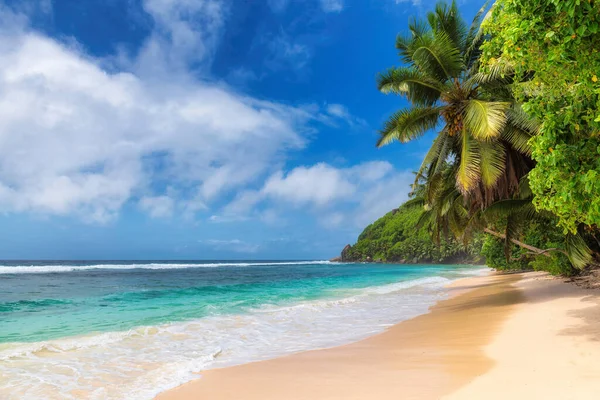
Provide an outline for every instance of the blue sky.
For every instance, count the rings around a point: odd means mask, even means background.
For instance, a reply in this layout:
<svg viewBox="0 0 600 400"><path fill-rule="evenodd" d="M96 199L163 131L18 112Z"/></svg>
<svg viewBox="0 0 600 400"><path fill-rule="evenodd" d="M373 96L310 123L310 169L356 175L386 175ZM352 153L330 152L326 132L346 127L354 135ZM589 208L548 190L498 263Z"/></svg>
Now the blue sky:
<svg viewBox="0 0 600 400"><path fill-rule="evenodd" d="M398 63L394 46L395 35L405 29L410 15L424 14L434 2L385 0L267 0L263 1L175 0L0 0L0 209L3 228L0 232L0 259L314 259L335 257L346 243L353 243L363 227L406 199L412 177L431 141L431 134L414 143L375 149L378 128L390 113L406 104L403 100L376 92L375 74ZM470 20L483 1L461 1L462 14Z"/></svg>

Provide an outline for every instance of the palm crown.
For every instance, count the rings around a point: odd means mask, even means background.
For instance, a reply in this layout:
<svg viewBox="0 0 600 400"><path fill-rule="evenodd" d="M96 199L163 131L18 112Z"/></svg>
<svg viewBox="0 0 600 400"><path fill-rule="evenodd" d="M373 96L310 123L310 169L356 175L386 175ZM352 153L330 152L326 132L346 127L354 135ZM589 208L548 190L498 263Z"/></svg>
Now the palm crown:
<svg viewBox="0 0 600 400"><path fill-rule="evenodd" d="M412 106L394 113L384 125L377 146L383 146L395 140L406 142L419 138L428 130L438 128L438 133L419 170L418 176L434 177L450 159L455 166L455 186L463 194L479 198L479 204L489 204L518 190L519 179L533 167L527 142L536 128L535 123L525 116L512 101L507 85L511 83L511 69L497 67L488 74L479 73L480 46L484 38L478 29L486 8L481 8L469 29L460 16L455 1L450 5L438 3L434 11L429 13L425 22L414 18L409 25L410 33L405 36L398 36L396 44L401 60L406 66L391 68L378 76L377 84L380 91L405 96Z"/></svg>

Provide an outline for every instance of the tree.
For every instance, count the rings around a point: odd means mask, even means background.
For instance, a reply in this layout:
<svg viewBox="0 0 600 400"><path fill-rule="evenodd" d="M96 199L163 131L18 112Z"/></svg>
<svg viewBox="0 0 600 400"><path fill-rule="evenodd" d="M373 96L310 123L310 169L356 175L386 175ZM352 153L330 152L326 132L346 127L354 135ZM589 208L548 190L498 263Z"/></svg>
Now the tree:
<svg viewBox="0 0 600 400"><path fill-rule="evenodd" d="M580 223L587 225L590 231L596 230L600 219L600 2L596 0L498 0L490 17L484 24L484 31L491 37L483 46L483 65L486 71L496 70L508 66L518 81L527 79L513 87L516 98L523 103L523 108L530 116L542 122L539 131L531 140L532 156L537 164L530 174L531 188L534 194L533 203L537 209L551 212L558 217L558 222L565 231L574 232L581 231Z"/></svg>
<svg viewBox="0 0 600 400"><path fill-rule="evenodd" d="M500 200L482 210L473 210L468 207L468 203L455 187L452 177L455 166L447 163L441 174L436 174L435 179L424 179L424 183L417 183L413 198L406 203L404 207L424 206L425 210L417 223L417 227L426 226L432 234L435 241L439 243L441 234L447 237L449 233L467 243L481 231L501 241L505 258L504 266L508 268L515 265L523 266L533 262L553 272L560 272L567 275L571 274L577 269L582 269L592 262L591 250L586 242L590 239L586 232L564 233L556 227L556 217L548 212L537 212L532 202L533 195L530 189L528 177L524 176L521 180L518 191L514 197ZM483 254L493 259L497 254L495 250L490 250L489 247ZM515 252L515 245L521 249ZM496 242L487 240L488 244Z"/></svg>
<svg viewBox="0 0 600 400"><path fill-rule="evenodd" d="M486 10L485 6L480 10L469 29L461 18L455 0L451 5L441 2L427 16L427 21L414 19L409 23L410 34L397 37L396 47L405 66L391 68L378 76L378 87L380 91L404 96L410 101L411 107L394 113L384 125L377 145L382 146L394 141L407 142L420 137L428 130L439 128L438 133L417 175L426 174L433 180L448 160L453 158L455 186L462 195L470 198L472 204L481 207L511 195L517 190L519 179L534 166L529 156L528 142L535 127L514 102L508 86L512 81L510 74L479 73L480 46L484 39L479 27Z"/></svg>
<svg viewBox="0 0 600 400"><path fill-rule="evenodd" d="M380 91L406 96L412 107L393 114L382 129L378 147L394 141L406 142L422 136L427 131L438 127L438 133L417 174L412 198L403 206L407 209L417 206L423 210L416 225L420 227L426 226L437 243L450 234L466 243L479 232L485 232L488 255L498 262L498 244L502 243L506 265L545 265L553 271L567 274L583 267L593 261L588 243L593 243L594 236L575 224L567 235L556 228L557 217L553 213L541 210L531 189L541 178L531 157L531 144L545 133L540 129L547 129L544 115L529 114L514 100L515 87L524 102L535 95L536 71L520 68L511 60L490 58L486 65L480 65L481 49L488 51L497 38L483 35L478 25L487 7L482 8L469 29L462 23L455 1L450 6L440 2L425 22L413 19L409 26L411 35L398 37L396 45L406 66L389 69L377 78ZM507 32L518 28L519 20L514 18L509 24L503 27ZM520 0L498 0L506 4L527 3ZM490 18L497 15L499 5L495 10Z"/></svg>

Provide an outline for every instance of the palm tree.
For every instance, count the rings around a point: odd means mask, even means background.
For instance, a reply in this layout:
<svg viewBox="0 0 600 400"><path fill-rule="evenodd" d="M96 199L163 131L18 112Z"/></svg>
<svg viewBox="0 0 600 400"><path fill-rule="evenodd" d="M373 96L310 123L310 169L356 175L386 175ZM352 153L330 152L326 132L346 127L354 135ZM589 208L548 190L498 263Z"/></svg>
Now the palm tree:
<svg viewBox="0 0 600 400"><path fill-rule="evenodd" d="M391 68L378 76L377 84L380 91L405 96L412 106L394 113L384 125L377 146L383 146L396 140L405 143L420 137L432 129L439 129L416 177L426 175L432 180L449 159L456 165L454 178L456 189L474 205L484 207L499 199L509 197L517 191L519 181L533 166L527 142L537 127L514 103L508 85L513 81L510 67L498 67L486 74L479 73L480 46L484 38L479 27L487 8L482 7L469 29L461 18L455 0L451 5L441 2L427 16L427 22L415 19L409 23L410 35L397 37L396 46L404 66Z"/></svg>
<svg viewBox="0 0 600 400"><path fill-rule="evenodd" d="M412 106L392 115L385 124L377 145L382 146L396 140L404 143L420 137L429 130L437 129L437 134L416 176L411 200L405 205L422 207L423 211L417 226L428 226L434 239L439 243L441 235L451 234L467 243L474 232L482 231L504 240L508 260L513 244L522 247L524 256L549 256L553 252L563 253L576 268L582 268L592 260L590 250L582 233L566 235L564 241L558 248L540 249L519 240L527 223L553 218L535 210L526 175L534 166L528 141L539 129L537 122L528 117L513 100L510 86L513 82L514 72L510 65L496 64L485 74L479 72L479 48L483 40L479 27L487 7L481 9L468 29L460 17L455 1L450 5L438 3L434 11L429 13L426 22L414 19L409 23L410 35L398 37L396 45L405 66L392 68L378 76L378 87L383 92L405 96Z"/></svg>
<svg viewBox="0 0 600 400"><path fill-rule="evenodd" d="M446 163L440 172L432 178L424 176L414 185L411 199L405 203L405 207L420 207L423 211L417 223L417 227L426 226L430 231L434 240L439 244L441 235L447 236L450 234L467 244L475 232L483 232L503 240L507 261L516 261L511 257L514 244L522 249L521 258L542 256L549 257L555 252L564 254L575 269L581 269L593 262L592 251L586 242L591 242L582 225L577 233L567 233L556 247L542 249L521 241L526 227L533 223L545 223L549 226L554 226L556 222L551 213L537 211L532 203L533 195L529 187L528 177L524 176L521 180L518 191L513 198L498 201L483 210L470 210L466 201L455 185L454 176L457 166Z"/></svg>

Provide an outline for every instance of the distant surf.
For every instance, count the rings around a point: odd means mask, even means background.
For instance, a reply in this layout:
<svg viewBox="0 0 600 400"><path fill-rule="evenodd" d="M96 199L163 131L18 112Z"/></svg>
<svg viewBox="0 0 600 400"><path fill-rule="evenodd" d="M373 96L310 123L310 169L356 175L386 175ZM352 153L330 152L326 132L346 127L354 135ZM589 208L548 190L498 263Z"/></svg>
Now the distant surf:
<svg viewBox="0 0 600 400"><path fill-rule="evenodd" d="M99 269L102 270L119 270L142 269L149 269L153 270L162 269L204 268L231 267L279 266L302 265L326 265L332 263L324 260L322 261L288 261L266 262L213 262L191 263L140 263L118 264L109 264L103 263L84 265L37 265L33 264L29 265L0 266L0 274L50 273L82 271Z"/></svg>

